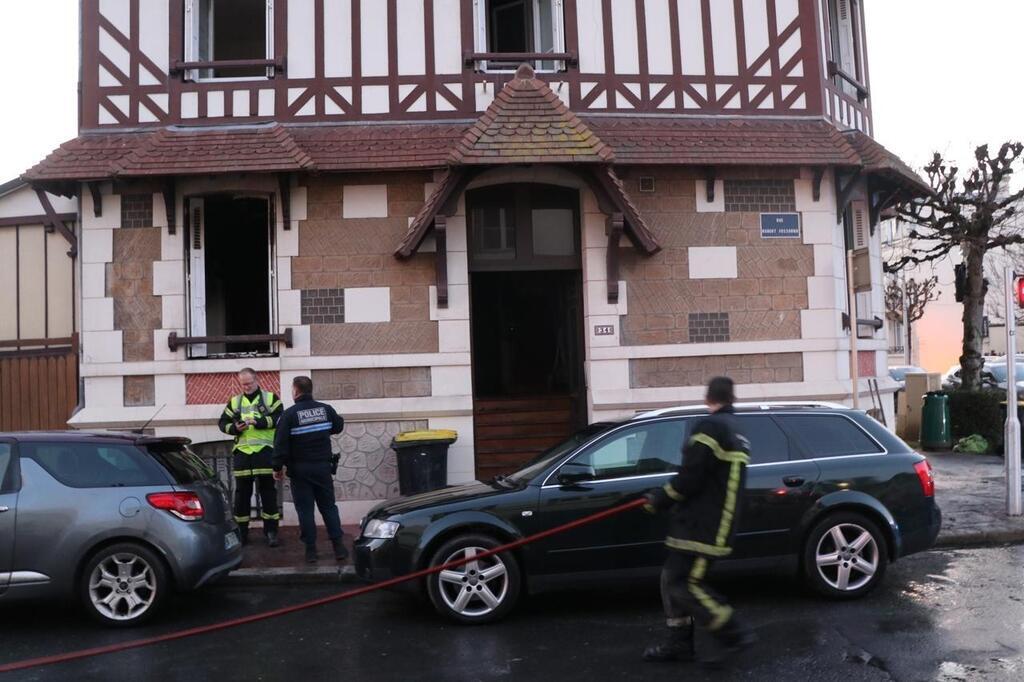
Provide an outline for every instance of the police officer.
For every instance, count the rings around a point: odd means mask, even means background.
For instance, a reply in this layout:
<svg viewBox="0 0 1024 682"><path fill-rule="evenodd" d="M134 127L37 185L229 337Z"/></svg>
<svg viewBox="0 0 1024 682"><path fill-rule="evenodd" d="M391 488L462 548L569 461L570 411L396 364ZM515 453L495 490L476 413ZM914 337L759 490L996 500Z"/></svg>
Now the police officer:
<svg viewBox="0 0 1024 682"><path fill-rule="evenodd" d="M274 477L280 481L286 473L290 480L292 495L300 525L300 536L306 547L305 558L307 563L315 563L317 559L314 505L320 510L337 561L344 561L349 555L342 541L343 533L335 497L333 477L339 460L332 454L331 435L342 433L344 421L331 406L313 399L313 383L309 377L300 376L293 379L292 394L295 404L284 412L278 426L273 461Z"/></svg>
<svg viewBox="0 0 1024 682"><path fill-rule="evenodd" d="M715 667L725 661L725 654L735 653L755 642L757 637L739 623L731 606L705 583L705 576L713 560L730 555L738 519L739 503L745 481L750 449L749 441L738 433L733 406L735 400L733 380L717 376L709 382L705 399L710 415L697 423L683 449L683 461L678 473L662 488L648 493L647 512L656 513L669 512L668 556L661 575L661 588L668 629L666 641L645 650L644 659L651 661L694 661L694 622L711 631L719 645L719 653L701 658L700 663Z"/></svg>
<svg viewBox="0 0 1024 682"><path fill-rule="evenodd" d="M278 525L281 518L272 466L272 457L275 429L283 411L283 404L275 393L260 389L255 370L245 367L237 375L242 392L230 399L219 420L219 428L223 432L234 437L233 464L235 483L234 516L240 528L242 543L247 545L252 493L255 486L259 493L264 532L269 546L279 547Z"/></svg>

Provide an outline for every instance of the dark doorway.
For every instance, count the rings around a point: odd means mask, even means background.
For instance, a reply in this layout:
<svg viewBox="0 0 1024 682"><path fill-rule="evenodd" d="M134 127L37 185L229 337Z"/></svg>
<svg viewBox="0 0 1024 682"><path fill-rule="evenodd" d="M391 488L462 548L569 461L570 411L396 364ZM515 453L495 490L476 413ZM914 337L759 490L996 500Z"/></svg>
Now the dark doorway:
<svg viewBox="0 0 1024 682"><path fill-rule="evenodd" d="M580 381L578 367L582 364L579 355L579 271L524 271L520 272L479 272L472 275L473 303L472 308L475 394L480 397L504 397L571 394L578 390Z"/></svg>
<svg viewBox="0 0 1024 682"><path fill-rule="evenodd" d="M477 477L484 478L514 470L543 450L565 439L586 421L586 395L583 369L582 300L579 225L579 196L577 190L541 185L520 184L484 188L467 193L476 462Z"/></svg>

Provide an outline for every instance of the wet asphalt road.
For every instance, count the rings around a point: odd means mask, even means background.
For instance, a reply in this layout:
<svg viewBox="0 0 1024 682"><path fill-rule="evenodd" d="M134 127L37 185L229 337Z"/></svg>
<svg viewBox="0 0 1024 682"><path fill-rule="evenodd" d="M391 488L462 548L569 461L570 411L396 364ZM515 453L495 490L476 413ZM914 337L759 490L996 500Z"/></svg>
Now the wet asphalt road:
<svg viewBox="0 0 1024 682"><path fill-rule="evenodd" d="M0 676L0 682L11 680L286 680L560 680L688 680L711 679L774 680L1024 680L1024 546L931 552L905 559L891 566L884 585L870 597L850 604L821 601L786 579L751 578L719 583L760 636L761 642L727 673L709 674L686 664L650 665L638 659L644 644L660 633L657 590L644 588L548 594L532 598L502 624L471 628L447 625L414 600L398 594L379 593L225 631L86 660ZM98 630L74 609L53 605L6 605L0 608L0 663L145 637L283 606L332 593L330 587L223 587L179 598L155 625L131 632Z"/></svg>

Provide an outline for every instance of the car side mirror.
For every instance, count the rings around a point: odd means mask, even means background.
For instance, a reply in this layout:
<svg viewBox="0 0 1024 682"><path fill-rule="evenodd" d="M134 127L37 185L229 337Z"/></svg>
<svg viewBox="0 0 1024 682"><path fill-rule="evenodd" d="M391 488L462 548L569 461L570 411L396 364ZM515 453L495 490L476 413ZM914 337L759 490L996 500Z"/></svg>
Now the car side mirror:
<svg viewBox="0 0 1024 682"><path fill-rule="evenodd" d="M557 475L557 479L561 485L573 485L580 482L594 479L596 475L593 467L587 464L570 462L563 465L559 470Z"/></svg>

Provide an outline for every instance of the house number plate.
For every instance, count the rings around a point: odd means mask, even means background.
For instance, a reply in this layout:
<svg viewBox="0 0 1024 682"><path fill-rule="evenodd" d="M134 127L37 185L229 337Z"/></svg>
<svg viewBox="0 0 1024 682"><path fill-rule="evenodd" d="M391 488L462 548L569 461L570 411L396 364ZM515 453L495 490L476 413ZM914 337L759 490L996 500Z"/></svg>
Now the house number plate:
<svg viewBox="0 0 1024 682"><path fill-rule="evenodd" d="M615 329L614 325L596 325L594 328L594 332L595 336L613 336L615 333Z"/></svg>

